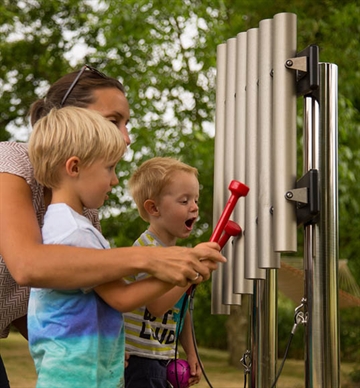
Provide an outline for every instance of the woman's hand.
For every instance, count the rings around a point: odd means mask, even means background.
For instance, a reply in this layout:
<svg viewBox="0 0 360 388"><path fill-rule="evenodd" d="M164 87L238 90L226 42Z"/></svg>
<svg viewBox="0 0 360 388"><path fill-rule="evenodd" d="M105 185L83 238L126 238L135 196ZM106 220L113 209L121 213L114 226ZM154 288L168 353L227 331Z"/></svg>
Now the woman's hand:
<svg viewBox="0 0 360 388"><path fill-rule="evenodd" d="M220 247L217 243L211 242L208 242L199 244L193 248L180 247L154 248L147 248L147 252L151 257L146 264L149 268L145 271L162 280L183 287L190 283L197 284L210 278L211 272L217 269L218 263L226 262L225 258L220 252Z"/></svg>

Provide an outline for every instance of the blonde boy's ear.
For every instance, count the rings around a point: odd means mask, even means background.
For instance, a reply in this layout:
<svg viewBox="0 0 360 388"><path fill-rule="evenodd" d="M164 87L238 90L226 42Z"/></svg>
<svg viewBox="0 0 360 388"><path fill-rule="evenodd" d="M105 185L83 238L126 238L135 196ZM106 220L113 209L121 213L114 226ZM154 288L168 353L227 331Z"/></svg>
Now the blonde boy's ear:
<svg viewBox="0 0 360 388"><path fill-rule="evenodd" d="M144 202L144 208L149 215L155 217L159 216L160 214L158 209L154 200L149 199Z"/></svg>
<svg viewBox="0 0 360 388"><path fill-rule="evenodd" d="M80 160L78 157L74 156L68 159L65 164L66 173L70 176L74 177L78 175L79 171L79 168Z"/></svg>

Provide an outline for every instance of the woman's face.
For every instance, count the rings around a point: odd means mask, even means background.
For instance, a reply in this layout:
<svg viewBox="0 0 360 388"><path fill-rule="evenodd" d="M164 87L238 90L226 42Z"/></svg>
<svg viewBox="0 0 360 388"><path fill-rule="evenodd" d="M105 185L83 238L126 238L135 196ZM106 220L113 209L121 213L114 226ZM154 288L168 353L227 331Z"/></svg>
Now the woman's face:
<svg viewBox="0 0 360 388"><path fill-rule="evenodd" d="M119 129L123 135L127 145L130 145L131 142L127 128L130 116L130 111L128 102L123 92L116 88L104 88L102 89L98 89L93 92L95 98L95 102L89 105L88 108L97 111L104 117L115 124Z"/></svg>

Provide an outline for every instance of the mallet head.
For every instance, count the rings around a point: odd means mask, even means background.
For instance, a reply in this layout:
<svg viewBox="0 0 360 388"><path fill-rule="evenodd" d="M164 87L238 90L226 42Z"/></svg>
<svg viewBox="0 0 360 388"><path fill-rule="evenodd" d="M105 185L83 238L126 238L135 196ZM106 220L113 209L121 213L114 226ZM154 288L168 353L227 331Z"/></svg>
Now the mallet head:
<svg viewBox="0 0 360 388"><path fill-rule="evenodd" d="M238 197L243 197L247 195L249 191L249 187L242 183L236 180L232 180L229 185L228 188L231 192L232 194L237 196Z"/></svg>

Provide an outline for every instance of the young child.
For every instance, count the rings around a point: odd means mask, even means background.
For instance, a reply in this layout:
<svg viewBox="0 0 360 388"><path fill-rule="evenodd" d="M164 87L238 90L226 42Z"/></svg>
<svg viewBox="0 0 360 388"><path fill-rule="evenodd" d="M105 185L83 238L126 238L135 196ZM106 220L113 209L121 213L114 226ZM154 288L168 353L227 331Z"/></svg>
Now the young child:
<svg viewBox="0 0 360 388"><path fill-rule="evenodd" d="M190 315L188 311L186 295L187 287L175 287L164 295L129 313L124 314L125 318L126 350L130 355L129 364L125 371L125 380L126 388L167 388L167 365L171 359L175 358L177 335L186 354L191 371L190 385L196 384L200 381L201 373L192 339ZM198 217L199 182L197 169L187 165L175 159L167 157L155 157L143 163L129 179L129 188L142 218L149 223L149 228L135 241L134 246L142 246L146 245L167 247L175 245L178 238L188 238ZM148 274L143 273L136 276L126 277L127 282L148 278Z"/></svg>
<svg viewBox="0 0 360 388"><path fill-rule="evenodd" d="M172 288L172 285L151 277L128 285L120 279L111 283L96 285L92 288L67 290L35 288L31 289L28 314L29 346L38 374L37 388L55 388L59 387L84 388L112 388L124 386L124 332L122 312L132 310L139 306L151 302ZM29 155L37 181L50 190L51 194L42 230L44 244L60 244L86 248L109 249L109 244L101 234L83 214L85 208L97 208L102 206L113 186L119 182L114 168L126 150L126 144L121 133L115 125L94 111L82 108L66 107L58 110L52 109L49 114L36 123L29 142ZM48 271L52 271L51 257L48 259Z"/></svg>

